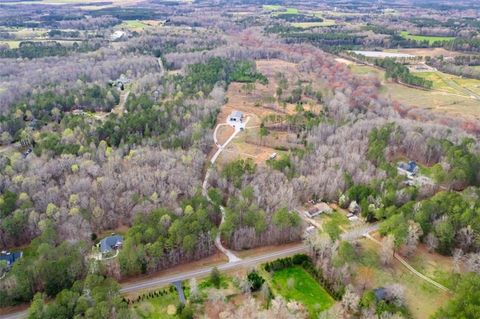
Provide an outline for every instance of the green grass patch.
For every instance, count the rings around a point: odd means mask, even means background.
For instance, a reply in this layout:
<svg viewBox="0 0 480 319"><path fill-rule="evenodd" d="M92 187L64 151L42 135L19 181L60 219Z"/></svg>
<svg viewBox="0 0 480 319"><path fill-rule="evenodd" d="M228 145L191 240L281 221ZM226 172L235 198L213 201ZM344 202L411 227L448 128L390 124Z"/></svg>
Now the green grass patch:
<svg viewBox="0 0 480 319"><path fill-rule="evenodd" d="M283 6L282 9L276 10L271 14L274 16L280 15L281 14L285 15L286 14L293 14L291 15L299 14L299 10L295 8L289 8L283 9Z"/></svg>
<svg viewBox="0 0 480 319"><path fill-rule="evenodd" d="M158 319L167 319L178 318L177 314L169 314L168 312L169 308L176 307L179 302L178 296L176 291L163 296L158 297L154 298L144 301L138 303L133 306L133 312L138 315L139 318Z"/></svg>
<svg viewBox="0 0 480 319"><path fill-rule="evenodd" d="M147 27L149 27L149 25L139 20L125 20L120 26L124 28L132 30L137 29L144 29Z"/></svg>
<svg viewBox="0 0 480 319"><path fill-rule="evenodd" d="M274 290L284 297L289 300L295 300L303 304L308 311L311 318L316 318L320 312L331 307L335 303L333 299L324 288L320 286L310 274L302 268L298 266L294 266L274 272L272 280ZM291 287L288 286L290 282Z"/></svg>
<svg viewBox="0 0 480 319"><path fill-rule="evenodd" d="M400 34L403 38L416 41L427 41L431 45L436 42L443 41L450 41L456 38L454 37L434 36L410 35L407 31L402 31Z"/></svg>
<svg viewBox="0 0 480 319"><path fill-rule="evenodd" d="M263 9L266 10L271 11L275 11L282 10L282 6L280 5L263 5Z"/></svg>

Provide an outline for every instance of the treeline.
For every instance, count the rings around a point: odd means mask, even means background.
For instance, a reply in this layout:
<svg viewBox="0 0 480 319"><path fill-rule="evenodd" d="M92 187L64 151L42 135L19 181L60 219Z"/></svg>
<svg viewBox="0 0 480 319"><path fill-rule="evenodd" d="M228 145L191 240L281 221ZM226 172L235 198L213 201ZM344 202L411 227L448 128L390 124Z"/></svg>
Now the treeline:
<svg viewBox="0 0 480 319"><path fill-rule="evenodd" d="M452 255L455 249L461 249L463 253L478 252L480 247L476 234L480 233L480 217L477 215L480 208L478 201L480 193L478 188L466 189L463 193L453 192L440 192L431 198L418 202L410 201L400 207L396 208L389 207L381 208L375 213L377 217L386 218L382 225L380 230L382 234L390 234L394 235L397 245L399 246L407 243L409 232L409 221L413 221L419 224L422 234L421 239L432 251L436 251L444 255Z"/></svg>
<svg viewBox="0 0 480 319"><path fill-rule="evenodd" d="M279 14L274 16L275 19L278 19L283 20L289 22L323 22L323 19L319 17L310 15L301 14L281 13Z"/></svg>
<svg viewBox="0 0 480 319"><path fill-rule="evenodd" d="M71 53L80 53L98 50L101 46L101 42L82 41L78 43L76 41L71 45L66 46L56 41L37 42L29 41L22 41L18 48L0 48L0 58L26 58L30 59L54 56L65 56Z"/></svg>
<svg viewBox="0 0 480 319"><path fill-rule="evenodd" d="M110 278L95 274L89 274L85 279L76 281L70 289L62 290L53 300L49 300L44 294L36 294L28 310L28 319L52 319L63 318L67 319L80 318L113 318L124 319L131 318L131 314L127 304L120 293L120 285L114 280Z"/></svg>
<svg viewBox="0 0 480 319"><path fill-rule="evenodd" d="M290 44L301 43L310 43L316 46L326 50L330 52L348 49L353 49L363 44L363 40L366 36L359 35L345 32L327 32L323 33L303 32L300 33L296 32L290 32L288 33L282 33L281 36L285 39L286 43Z"/></svg>
<svg viewBox="0 0 480 319"><path fill-rule="evenodd" d="M419 77L411 74L407 67L400 63L395 62L393 59L386 58L384 59L375 59L374 61L375 65L380 66L386 70L385 77L411 85L423 87L429 89L431 89L433 85L432 81Z"/></svg>
<svg viewBox="0 0 480 319"><path fill-rule="evenodd" d="M33 129L37 129L45 124L53 122L59 122L66 112L76 109L81 109L95 111L110 111L119 101L119 95L117 89L110 87L103 87L96 84L91 85L86 85L80 89L63 92L47 91L39 93L31 93L21 100L11 106L9 114L0 116L0 125L4 132L8 133L11 141L17 141L21 139L21 133L27 126Z"/></svg>
<svg viewBox="0 0 480 319"><path fill-rule="evenodd" d="M218 210L209 204L207 200L199 195L183 203L183 212L175 214L165 209L161 209L147 214L137 216L125 239L123 247L118 258L122 275L135 275L143 273L149 273L208 256L214 253L215 249L214 240L217 230L215 225L220 222L220 214Z"/></svg>
<svg viewBox="0 0 480 319"><path fill-rule="evenodd" d="M416 76L411 74L408 68L404 65L395 61L395 59L389 58L369 58L359 54L356 54L352 52L351 55L360 60L368 62L385 69L385 78L390 79L397 81L410 85L418 86L424 88L431 89L433 85L432 81Z"/></svg>
<svg viewBox="0 0 480 319"><path fill-rule="evenodd" d="M479 65L480 65L480 58L473 56L458 56L453 60L446 60L441 57L434 58L427 57L426 62L429 65L443 72L459 76L475 79L480 79L480 69L473 67Z"/></svg>
<svg viewBox="0 0 480 319"><path fill-rule="evenodd" d="M61 37L64 38L77 38L80 36L80 32L76 30L74 31L68 31L56 29L53 29L48 32L48 36L51 38Z"/></svg>

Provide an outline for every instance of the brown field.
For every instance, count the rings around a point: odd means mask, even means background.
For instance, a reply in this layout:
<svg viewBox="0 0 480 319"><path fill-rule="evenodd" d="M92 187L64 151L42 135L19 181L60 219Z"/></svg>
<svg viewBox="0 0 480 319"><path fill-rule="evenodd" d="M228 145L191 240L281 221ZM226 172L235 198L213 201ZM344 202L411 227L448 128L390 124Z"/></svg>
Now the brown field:
<svg viewBox="0 0 480 319"><path fill-rule="evenodd" d="M381 92L383 96L395 101L397 101L405 105L422 108L457 117L480 119L480 101L473 96L470 96L463 92L458 86L462 86L473 91L479 88L472 87L470 83L465 84L461 81L455 85L449 85L449 87L435 87L431 90L422 90L409 87L396 83L385 81L384 72L373 67L361 65L352 65L350 68L354 74L365 76L377 76L382 82Z"/></svg>
<svg viewBox="0 0 480 319"><path fill-rule="evenodd" d="M223 145L234 132L234 128L228 125L223 125L218 128L216 136L217 140L217 142L221 145Z"/></svg>
<svg viewBox="0 0 480 319"><path fill-rule="evenodd" d="M275 149L295 148L300 147L297 143L295 134L281 131L270 130L269 134L263 138L259 136L260 125L265 116L274 114L281 116L292 115L296 113L294 104L279 105L276 95L279 79L278 74L282 73L288 81L288 86L283 95L284 97L289 96L298 82L305 83L313 82L313 78L298 71L297 64L276 59L270 60L260 60L256 62L257 70L268 78L268 85L257 83L249 87L243 83L231 83L227 92L228 102L222 108L217 118L217 123L224 123L231 112L235 110L242 111L249 120L246 130L238 135L219 157L219 165L222 166L231 161L240 158L252 158L256 164L263 164L272 153L280 153ZM316 113L320 112L321 106L311 99L303 96L304 108ZM231 135L222 127L218 132L218 141L222 143ZM321 89L316 84L314 90Z"/></svg>
<svg viewBox="0 0 480 319"><path fill-rule="evenodd" d="M420 56L430 56L434 57L442 55L442 56L447 57L453 57L458 56L463 54L461 52L451 51L441 48L413 48L411 49L395 49L385 50L386 52L399 53L410 54Z"/></svg>

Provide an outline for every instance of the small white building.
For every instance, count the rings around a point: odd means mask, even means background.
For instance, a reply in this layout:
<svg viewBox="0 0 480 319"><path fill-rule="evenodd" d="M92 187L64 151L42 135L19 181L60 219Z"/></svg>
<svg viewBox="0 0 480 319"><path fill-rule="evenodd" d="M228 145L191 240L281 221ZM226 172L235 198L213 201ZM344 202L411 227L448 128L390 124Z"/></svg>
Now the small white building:
<svg viewBox="0 0 480 319"><path fill-rule="evenodd" d="M235 110L229 115L228 120L229 122L242 123L244 118L244 116L243 112L236 110Z"/></svg>
<svg viewBox="0 0 480 319"><path fill-rule="evenodd" d="M115 41L123 39L126 37L126 32L121 30L117 30L109 36L111 41Z"/></svg>

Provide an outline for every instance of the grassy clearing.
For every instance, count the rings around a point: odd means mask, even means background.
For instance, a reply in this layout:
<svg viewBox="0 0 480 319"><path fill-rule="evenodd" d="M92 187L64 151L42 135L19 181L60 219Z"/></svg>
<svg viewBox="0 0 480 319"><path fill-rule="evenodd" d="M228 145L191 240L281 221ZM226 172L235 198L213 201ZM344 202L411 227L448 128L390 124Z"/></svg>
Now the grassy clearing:
<svg viewBox="0 0 480 319"><path fill-rule="evenodd" d="M282 9L282 6L280 5L263 5L263 9L265 10L272 11L277 11Z"/></svg>
<svg viewBox="0 0 480 319"><path fill-rule="evenodd" d="M296 266L276 271L273 275L272 281L274 290L284 297L289 300L293 299L305 305L309 313L311 318L316 318L320 312L331 307L334 302L333 298L319 285L312 276L299 266Z"/></svg>
<svg viewBox="0 0 480 319"><path fill-rule="evenodd" d="M0 41L0 45L4 45L4 44L8 45L10 49L18 48L21 41L15 40L10 40L12 41L8 40L10 41Z"/></svg>
<svg viewBox="0 0 480 319"><path fill-rule="evenodd" d="M331 19L324 19L324 21L320 22L303 22L291 23L291 25L295 27L307 29L308 28L321 27L325 27L332 26L336 24L335 20Z"/></svg>
<svg viewBox="0 0 480 319"><path fill-rule="evenodd" d="M149 27L149 25L140 20L125 20L120 26L127 29L131 30L142 29L142 30L148 27Z"/></svg>
<svg viewBox="0 0 480 319"><path fill-rule="evenodd" d="M9 45L9 48L12 49L19 48L20 43L23 42L27 41L36 42L50 42L54 41L66 46L72 45L76 42L80 44L83 41L73 40L61 40L33 39L30 39L26 40L22 40L4 41L0 41L0 45L5 44Z"/></svg>
<svg viewBox="0 0 480 319"><path fill-rule="evenodd" d="M379 260L378 245L366 239L360 241L362 249L362 253L356 264L357 267L363 267L368 268L372 271L372 275L369 279L368 286L372 288L381 287L393 283L400 283L405 287L406 305L414 319L421 319L428 318L449 299L449 295L445 293L419 278L406 269L401 263L395 260L392 267L385 267L380 264ZM421 258L425 259L424 263L431 263L433 257L421 254Z"/></svg>
<svg viewBox="0 0 480 319"><path fill-rule="evenodd" d="M410 35L407 31L402 31L400 34L403 38L411 40L420 41L428 41L430 45L431 44L432 44L439 41L450 41L456 38L452 37L434 36Z"/></svg>
<svg viewBox="0 0 480 319"><path fill-rule="evenodd" d="M273 11L276 11L271 14L274 16L282 14L290 14L294 15L295 14L299 14L299 10L295 8L285 8L284 10L282 6L281 8Z"/></svg>
<svg viewBox="0 0 480 319"><path fill-rule="evenodd" d="M468 97L474 94L480 94L480 80L464 78L457 76L436 71L437 72L425 72L415 73L415 75L432 81L433 83L433 89L458 94L464 95Z"/></svg>
<svg viewBox="0 0 480 319"><path fill-rule="evenodd" d="M443 88L443 90L437 89L431 90L427 91L404 86L396 83L385 81L384 71L369 66L361 65L351 65L350 68L354 74L365 76L368 75L375 75L383 83L380 91L383 96L407 105L418 107L449 114L455 116L471 117L480 118L480 112L479 101L472 96L472 92L478 95L480 88L479 80L465 79L438 72L437 72L451 87L447 87L436 80L437 87ZM428 76L429 72L415 74L421 76Z"/></svg>
<svg viewBox="0 0 480 319"><path fill-rule="evenodd" d="M179 318L176 314L176 306L179 302L178 295L175 291L164 296L154 298L139 303L134 305L133 308L134 312L138 315L139 318L160 319L166 319ZM175 308L175 312L173 311Z"/></svg>

